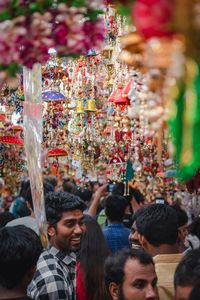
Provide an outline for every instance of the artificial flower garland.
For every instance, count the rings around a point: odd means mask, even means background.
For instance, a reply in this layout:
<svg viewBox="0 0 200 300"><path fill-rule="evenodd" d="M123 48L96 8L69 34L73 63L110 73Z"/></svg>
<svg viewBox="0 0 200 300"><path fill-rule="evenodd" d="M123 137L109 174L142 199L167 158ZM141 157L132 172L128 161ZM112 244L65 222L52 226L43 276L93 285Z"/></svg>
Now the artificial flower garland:
<svg viewBox="0 0 200 300"><path fill-rule="evenodd" d="M49 56L48 52L49 48L55 48L59 56L71 56L75 55L86 54L89 49L93 48L98 49L104 39L104 25L103 21L99 16L102 11L102 0L68 0L64 1L46 0L40 0L36 1L28 0L5 0L0 2L0 84L8 78L14 77L18 71L20 64L30 68L36 63L44 63L48 60Z"/></svg>

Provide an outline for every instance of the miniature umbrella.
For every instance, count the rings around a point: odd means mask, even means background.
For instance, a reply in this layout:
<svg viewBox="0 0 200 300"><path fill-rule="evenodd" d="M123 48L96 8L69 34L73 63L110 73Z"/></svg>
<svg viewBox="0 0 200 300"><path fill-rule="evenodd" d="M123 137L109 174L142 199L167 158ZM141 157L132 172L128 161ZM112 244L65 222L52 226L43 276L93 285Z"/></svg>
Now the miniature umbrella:
<svg viewBox="0 0 200 300"><path fill-rule="evenodd" d="M21 146L24 146L24 144L23 140L19 138L16 136L1 136L0 139L0 143L14 145L23 147Z"/></svg>
<svg viewBox="0 0 200 300"><path fill-rule="evenodd" d="M61 93L57 91L53 90L49 90L51 91L46 91L42 93L42 100L45 101L63 101L65 100L65 96Z"/></svg>

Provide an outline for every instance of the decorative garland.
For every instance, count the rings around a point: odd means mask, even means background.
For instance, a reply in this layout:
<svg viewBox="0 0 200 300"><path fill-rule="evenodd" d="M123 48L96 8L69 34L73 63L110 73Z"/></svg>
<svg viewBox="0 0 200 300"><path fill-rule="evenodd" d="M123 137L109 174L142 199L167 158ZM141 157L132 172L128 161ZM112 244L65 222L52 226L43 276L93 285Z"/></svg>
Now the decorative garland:
<svg viewBox="0 0 200 300"><path fill-rule="evenodd" d="M104 27L103 20L98 17L102 12L102 4L101 0L68 0L64 1L46 0L40 0L36 1L28 0L5 0L3 4L0 3L0 84L8 78L15 76L19 69L20 64L30 68L36 63L44 63L48 60L49 56L48 52L49 48L55 48L59 56L74 56L82 54L86 54L89 49L93 48L98 49L104 39Z"/></svg>

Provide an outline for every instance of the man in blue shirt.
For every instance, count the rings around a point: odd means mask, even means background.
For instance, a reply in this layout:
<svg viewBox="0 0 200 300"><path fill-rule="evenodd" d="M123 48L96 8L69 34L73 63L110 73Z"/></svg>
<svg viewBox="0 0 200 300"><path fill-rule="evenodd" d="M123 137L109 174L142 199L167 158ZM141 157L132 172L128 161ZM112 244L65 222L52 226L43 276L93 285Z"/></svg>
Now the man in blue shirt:
<svg viewBox="0 0 200 300"><path fill-rule="evenodd" d="M119 250L127 246L129 246L129 239L128 239L130 232L130 230L123 225L123 218L125 214L125 212L129 205L127 199L121 196L115 195L112 195L108 196L105 202L105 212L108 222L108 226L107 226L103 229L103 233L107 242L108 246L112 253L114 253Z"/></svg>

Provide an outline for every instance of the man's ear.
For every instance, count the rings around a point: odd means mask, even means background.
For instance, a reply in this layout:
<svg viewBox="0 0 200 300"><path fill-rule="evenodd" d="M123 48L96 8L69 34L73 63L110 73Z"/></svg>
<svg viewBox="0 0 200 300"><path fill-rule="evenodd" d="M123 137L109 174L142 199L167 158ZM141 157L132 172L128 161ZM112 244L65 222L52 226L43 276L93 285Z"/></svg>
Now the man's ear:
<svg viewBox="0 0 200 300"><path fill-rule="evenodd" d="M144 236L139 233L138 234L138 238L139 242L144 249L146 249L147 245L147 242Z"/></svg>
<svg viewBox="0 0 200 300"><path fill-rule="evenodd" d="M112 282L109 284L109 292L112 298L112 300L119 300L120 293L119 292L119 286L116 284L118 283Z"/></svg>
<svg viewBox="0 0 200 300"><path fill-rule="evenodd" d="M56 230L55 229L52 225L48 224L47 228L47 232L50 237L52 237L56 234Z"/></svg>

